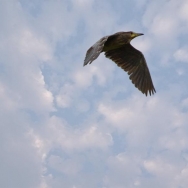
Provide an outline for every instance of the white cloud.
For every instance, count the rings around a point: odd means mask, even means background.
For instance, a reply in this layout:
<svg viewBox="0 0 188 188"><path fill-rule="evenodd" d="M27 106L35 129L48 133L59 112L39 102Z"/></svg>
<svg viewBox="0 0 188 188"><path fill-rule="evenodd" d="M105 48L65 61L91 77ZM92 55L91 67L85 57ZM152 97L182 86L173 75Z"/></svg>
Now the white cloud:
<svg viewBox="0 0 188 188"><path fill-rule="evenodd" d="M71 159L62 159L61 157L57 156L51 155L48 160L48 165L52 168L68 175L75 175L81 171L82 166L79 161L76 162L75 160Z"/></svg>
<svg viewBox="0 0 188 188"><path fill-rule="evenodd" d="M50 48L45 40L41 38L37 38L30 30L26 29L27 30L20 31L24 33L20 33L20 37L17 36L15 39L13 39L17 45L20 49L20 52L24 55L28 57L33 57L33 56L42 61L47 61L51 59L52 57L52 52Z"/></svg>
<svg viewBox="0 0 188 188"><path fill-rule="evenodd" d="M65 84L61 90L60 89L60 93L56 96L56 101L58 106L64 108L68 107L70 106L72 101L72 97L74 94L74 87L70 84Z"/></svg>
<svg viewBox="0 0 188 188"><path fill-rule="evenodd" d="M188 28L186 23L187 17L187 0L175 1L134 1L122 9L123 1L116 7L111 0L98 2L81 0L71 1L62 0L56 1L27 2L21 1L7 1L3 0L0 9L1 28L0 33L1 42L0 47L0 96L1 108L0 145L2 149L0 156L1 173L5 175L0 177L0 187L12 188L23 187L55 188L86 187L121 188L126 187L165 187L187 187L188 136L187 132L188 110L187 93L186 64L175 62L178 61L187 62L186 32ZM135 28L141 31L146 30L143 37L133 41L134 46L145 54L157 92L154 96L148 97L143 96L131 83L126 74L102 54L97 60L90 65L83 67L83 62L87 49L101 37L127 28Z"/></svg>
<svg viewBox="0 0 188 188"><path fill-rule="evenodd" d="M178 49L174 54L174 56L176 60L177 61L186 62L187 64L188 60L188 48L186 47L185 47Z"/></svg>
<svg viewBox="0 0 188 188"><path fill-rule="evenodd" d="M179 14L181 18L187 20L188 18L188 2L185 0L184 1L183 0L179 10Z"/></svg>
<svg viewBox="0 0 188 188"><path fill-rule="evenodd" d="M58 145L67 150L82 150L88 148L106 148L112 144L112 138L110 134L110 133L103 132L103 131L99 129L97 125L94 124L85 128L82 128L74 129L67 125L67 123L56 117L52 117L49 121L47 129L44 139L45 139L44 142L55 146Z"/></svg>

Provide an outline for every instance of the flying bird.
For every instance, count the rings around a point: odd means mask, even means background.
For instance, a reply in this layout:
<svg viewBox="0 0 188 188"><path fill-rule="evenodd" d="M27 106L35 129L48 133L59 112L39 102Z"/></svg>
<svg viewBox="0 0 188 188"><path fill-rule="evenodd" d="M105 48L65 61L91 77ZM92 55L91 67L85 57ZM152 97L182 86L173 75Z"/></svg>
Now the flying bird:
<svg viewBox="0 0 188 188"><path fill-rule="evenodd" d="M156 91L154 87L150 73L144 56L140 51L136 49L130 44L131 40L135 38L136 37L143 35L142 33L137 33L130 31L128 32L118 32L112 35L110 35L103 37L87 50L86 56L84 62L84 66L88 64L88 63L91 64L103 51L105 54L105 56L113 61L120 67L125 71L128 73L130 79L135 86L137 88L144 94L147 96L148 92L150 95L155 93Z"/></svg>

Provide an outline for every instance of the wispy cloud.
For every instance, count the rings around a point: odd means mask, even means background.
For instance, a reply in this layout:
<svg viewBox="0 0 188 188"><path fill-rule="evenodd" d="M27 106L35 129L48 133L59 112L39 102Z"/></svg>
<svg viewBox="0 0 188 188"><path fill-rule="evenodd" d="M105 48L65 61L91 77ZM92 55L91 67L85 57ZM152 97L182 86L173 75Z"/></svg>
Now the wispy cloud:
<svg viewBox="0 0 188 188"><path fill-rule="evenodd" d="M146 0L122 1L91 1L82 0L68 1L64 0L54 1L11 1L2 0L0 8L0 21L1 25L0 36L0 98L1 104L0 115L1 119L0 128L0 148L2 148L0 155L0 164L1 168L0 187L13 188L32 187L41 188L59 187L71 188L88 187L93 188L100 187L107 188L140 187L145 188L154 187L187 187L188 163L188 131L187 127L188 113L187 64L188 60L187 51L187 35L188 27L187 20L188 4L186 0L159 1L151 2ZM87 49L103 36L114 33L121 30L132 30L145 33L143 37L133 40L132 44L144 53L157 91L154 96L146 97L134 87L125 72L102 54L90 65L83 67L83 62Z"/></svg>

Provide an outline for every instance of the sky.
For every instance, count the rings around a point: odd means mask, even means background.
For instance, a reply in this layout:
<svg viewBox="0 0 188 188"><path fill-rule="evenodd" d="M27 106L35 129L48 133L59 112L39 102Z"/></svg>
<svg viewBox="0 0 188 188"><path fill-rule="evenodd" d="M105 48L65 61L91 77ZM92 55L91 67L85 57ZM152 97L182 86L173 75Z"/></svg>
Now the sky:
<svg viewBox="0 0 188 188"><path fill-rule="evenodd" d="M0 124L0 187L7 188L128 188L188 188L188 88L187 84L188 66L188 0L159 0L155 1L145 0L99 0L0 0ZM87 49L103 36L110 35L119 31L131 31L144 33L144 35L135 39L131 43L134 47L142 51L146 59L156 91L155 95L146 96L136 89L129 79L127 74L114 63L101 54L92 64L82 67Z"/></svg>

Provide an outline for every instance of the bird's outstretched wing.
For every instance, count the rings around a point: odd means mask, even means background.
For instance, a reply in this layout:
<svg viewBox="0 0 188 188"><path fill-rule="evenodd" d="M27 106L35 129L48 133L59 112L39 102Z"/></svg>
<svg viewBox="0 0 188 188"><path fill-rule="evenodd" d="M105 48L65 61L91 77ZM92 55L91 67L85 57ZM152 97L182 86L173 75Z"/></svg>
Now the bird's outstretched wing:
<svg viewBox="0 0 188 188"><path fill-rule="evenodd" d="M84 62L84 66L88 64L88 63L91 64L92 62L93 61L99 56L103 49L104 45L107 40L109 36L106 36L102 38L98 41L92 46L89 48L86 54L86 56Z"/></svg>
<svg viewBox="0 0 188 188"><path fill-rule="evenodd" d="M136 49L130 44L127 44L119 48L105 52L105 56L113 61L120 67L125 71L128 73L130 79L135 86L137 88L144 94L147 96L148 92L150 95L155 93L156 91L152 82L151 76L145 59L142 53Z"/></svg>

